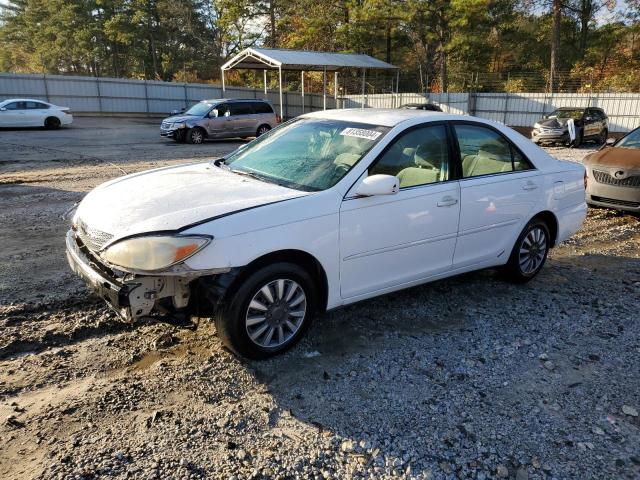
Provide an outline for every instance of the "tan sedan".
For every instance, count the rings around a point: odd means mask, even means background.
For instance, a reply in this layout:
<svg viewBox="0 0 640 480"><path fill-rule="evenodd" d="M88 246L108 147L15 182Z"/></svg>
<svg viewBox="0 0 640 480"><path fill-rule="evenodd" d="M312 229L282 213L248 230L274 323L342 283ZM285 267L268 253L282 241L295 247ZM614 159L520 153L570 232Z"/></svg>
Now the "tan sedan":
<svg viewBox="0 0 640 480"><path fill-rule="evenodd" d="M588 179L586 192L587 202L591 205L633 212L640 212L640 128L636 128L625 136L617 141L609 139L603 148L585 157L583 162L587 170Z"/></svg>

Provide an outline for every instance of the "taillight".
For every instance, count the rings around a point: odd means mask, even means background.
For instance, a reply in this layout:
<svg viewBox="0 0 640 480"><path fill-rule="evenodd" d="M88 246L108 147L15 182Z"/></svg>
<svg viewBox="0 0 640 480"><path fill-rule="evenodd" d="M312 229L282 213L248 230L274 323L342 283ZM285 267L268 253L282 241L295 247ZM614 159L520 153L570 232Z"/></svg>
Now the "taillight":
<svg viewBox="0 0 640 480"><path fill-rule="evenodd" d="M276 123L281 123L282 121L282 117L280 115L276 114Z"/></svg>

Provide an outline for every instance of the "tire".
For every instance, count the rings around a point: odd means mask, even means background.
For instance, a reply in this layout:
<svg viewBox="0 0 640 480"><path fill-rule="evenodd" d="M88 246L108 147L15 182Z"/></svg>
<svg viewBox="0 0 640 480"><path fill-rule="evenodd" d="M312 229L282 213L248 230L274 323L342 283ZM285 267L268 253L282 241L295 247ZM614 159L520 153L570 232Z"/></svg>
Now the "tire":
<svg viewBox="0 0 640 480"><path fill-rule="evenodd" d="M259 126L256 132L256 137L258 137L268 132L271 128L269 125L265 124Z"/></svg>
<svg viewBox="0 0 640 480"><path fill-rule="evenodd" d="M307 271L296 264L281 262L268 265L255 271L245 278L229 300L215 313L215 323L218 335L226 347L238 355L253 359L265 359L284 352L293 346L310 326L317 307L317 301L315 283ZM273 301L269 302L269 295Z"/></svg>
<svg viewBox="0 0 640 480"><path fill-rule="evenodd" d="M45 128L50 129L56 129L60 128L61 124L60 120L56 117L48 117L47 119L46 117L44 124Z"/></svg>
<svg viewBox="0 0 640 480"><path fill-rule="evenodd" d="M185 143L186 141L186 130L182 129L175 131L173 138L176 143Z"/></svg>
<svg viewBox="0 0 640 480"><path fill-rule="evenodd" d="M204 132L201 128L195 127L187 130L185 135L187 143L192 144L203 144L205 136Z"/></svg>
<svg viewBox="0 0 640 480"><path fill-rule="evenodd" d="M583 133L581 131L577 131L576 133L576 137L574 141L570 142L569 146L571 147L569 148L579 148L582 142L583 137Z"/></svg>
<svg viewBox="0 0 640 480"><path fill-rule="evenodd" d="M605 144L608 137L608 130L606 129L604 129L601 133L598 139L598 142L596 142L600 145L604 145Z"/></svg>
<svg viewBox="0 0 640 480"><path fill-rule="evenodd" d="M548 227L544 221L534 217L525 227L516 241L507 264L503 268L503 272L507 279L515 283L525 283L531 280L540 272L546 261L550 246L550 236Z"/></svg>

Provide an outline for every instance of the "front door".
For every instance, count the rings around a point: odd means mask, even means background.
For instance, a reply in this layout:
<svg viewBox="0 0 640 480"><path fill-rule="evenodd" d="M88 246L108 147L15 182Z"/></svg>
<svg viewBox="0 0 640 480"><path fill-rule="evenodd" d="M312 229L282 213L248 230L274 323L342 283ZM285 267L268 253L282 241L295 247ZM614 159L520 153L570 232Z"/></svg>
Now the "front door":
<svg viewBox="0 0 640 480"><path fill-rule="evenodd" d="M0 125L7 127L20 127L29 126L27 118L26 102L22 101L16 101L3 106L5 110L0 111Z"/></svg>
<svg viewBox="0 0 640 480"><path fill-rule="evenodd" d="M468 122L456 122L453 126L457 138L462 164L460 224L453 265L456 269L484 262L509 258L515 238L523 228L540 196L544 178L516 148L510 141L497 131L485 126Z"/></svg>
<svg viewBox="0 0 640 480"><path fill-rule="evenodd" d="M340 215L341 294L344 299L373 294L428 278L451 268L456 240L460 208L460 187L453 174L450 145L445 124L412 127L396 139L369 168L367 175L385 174L398 176L400 191L393 195L358 197L351 190L342 203Z"/></svg>

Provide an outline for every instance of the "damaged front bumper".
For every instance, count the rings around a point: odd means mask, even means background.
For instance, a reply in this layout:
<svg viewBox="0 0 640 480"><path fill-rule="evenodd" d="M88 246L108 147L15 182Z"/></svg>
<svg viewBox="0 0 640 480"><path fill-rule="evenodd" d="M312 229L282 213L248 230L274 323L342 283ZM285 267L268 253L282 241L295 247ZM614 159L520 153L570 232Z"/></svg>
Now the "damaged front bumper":
<svg viewBox="0 0 640 480"><path fill-rule="evenodd" d="M188 284L192 277L166 276L146 276L115 272L97 260L93 255L77 238L73 230L69 230L66 237L66 254L71 269L82 278L95 293L106 301L120 316L129 321L154 313L165 313L158 311L158 301L166 299L163 311L167 306L176 310L185 309L189 303L190 289Z"/></svg>

